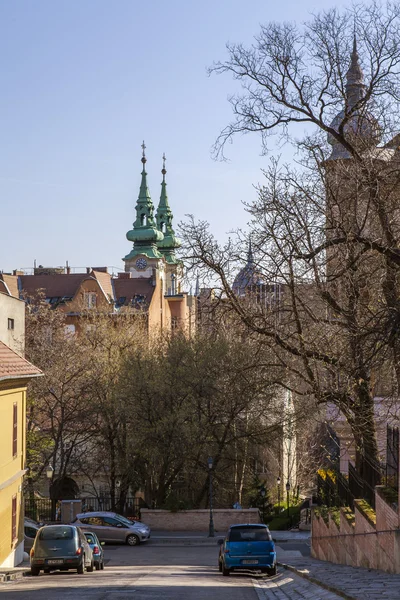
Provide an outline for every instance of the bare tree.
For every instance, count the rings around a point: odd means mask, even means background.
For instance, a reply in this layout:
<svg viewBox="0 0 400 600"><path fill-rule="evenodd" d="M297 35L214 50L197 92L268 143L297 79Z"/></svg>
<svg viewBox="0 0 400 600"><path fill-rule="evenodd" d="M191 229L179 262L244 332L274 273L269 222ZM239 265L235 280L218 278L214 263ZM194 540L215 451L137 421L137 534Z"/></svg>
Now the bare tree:
<svg viewBox="0 0 400 600"><path fill-rule="evenodd" d="M384 8L374 2L341 12L335 9L318 15L302 26L272 23L263 27L253 46L247 49L240 45L228 45L229 60L213 67L212 71L232 74L242 84L243 94L230 99L236 120L223 130L215 146L216 153L222 155L226 144L236 133L260 132L264 151L268 149L269 137L275 133L297 151L297 166L286 166L273 159L265 172L265 183L259 190L257 200L246 207L251 216L251 239L256 257L251 267L264 283L262 297L252 288L244 298L232 290L232 272L240 256L238 245L231 242L222 247L213 239L206 224L191 219L182 225L186 259L193 268L200 269L220 290L220 296L250 330L262 336L274 353L280 372L280 382L301 397L337 406L351 427L358 452L357 465L362 469L362 455L378 458L374 412L374 397L380 385L380 395L396 397L400 380L398 324L400 316L398 286L400 220L398 210L400 174L398 126L400 44L397 33L400 14L398 3L388 3ZM307 127L302 137L299 124Z"/></svg>

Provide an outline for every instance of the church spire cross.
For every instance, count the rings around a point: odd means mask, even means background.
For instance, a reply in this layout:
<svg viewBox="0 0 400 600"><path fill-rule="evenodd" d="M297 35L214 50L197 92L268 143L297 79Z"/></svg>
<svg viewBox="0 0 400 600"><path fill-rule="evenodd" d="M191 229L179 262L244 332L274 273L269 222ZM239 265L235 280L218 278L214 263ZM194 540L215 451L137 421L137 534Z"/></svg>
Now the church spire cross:
<svg viewBox="0 0 400 600"><path fill-rule="evenodd" d="M145 153L146 146L144 140L141 146L142 150L142 157L141 161L144 165L147 161Z"/></svg>
<svg viewBox="0 0 400 600"><path fill-rule="evenodd" d="M167 171L166 170L166 157L164 152L163 154L163 163L162 172L161 170L163 177L163 182L165 182L165 176Z"/></svg>

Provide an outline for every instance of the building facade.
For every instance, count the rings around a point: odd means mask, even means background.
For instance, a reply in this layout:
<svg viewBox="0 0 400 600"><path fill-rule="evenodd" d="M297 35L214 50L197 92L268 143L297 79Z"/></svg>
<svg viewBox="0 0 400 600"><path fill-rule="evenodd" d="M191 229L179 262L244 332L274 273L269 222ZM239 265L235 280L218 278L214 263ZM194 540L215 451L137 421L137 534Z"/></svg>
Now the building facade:
<svg viewBox="0 0 400 600"><path fill-rule="evenodd" d="M35 267L32 274L17 270L10 274L0 273L0 292L16 298L28 299L33 302L41 297L53 307L65 313L67 326L71 333L79 329L80 315L83 311L97 310L114 314L127 310L145 315L149 333L159 333L180 330L191 336L196 323L196 305L192 295L184 291L182 282L183 266L175 253L180 245L173 228L173 217L167 194L165 155L162 170L161 193L156 215L147 182L145 147L143 143L141 183L135 210L135 218L132 229L127 232L126 237L134 246L124 258L125 270L118 273L109 272L108 267L88 267L85 272L75 272L69 267Z"/></svg>
<svg viewBox="0 0 400 600"><path fill-rule="evenodd" d="M42 374L40 370L23 358L24 340L25 302L0 292L0 567L13 567L23 561L23 482L26 471L25 466L26 388L29 380Z"/></svg>

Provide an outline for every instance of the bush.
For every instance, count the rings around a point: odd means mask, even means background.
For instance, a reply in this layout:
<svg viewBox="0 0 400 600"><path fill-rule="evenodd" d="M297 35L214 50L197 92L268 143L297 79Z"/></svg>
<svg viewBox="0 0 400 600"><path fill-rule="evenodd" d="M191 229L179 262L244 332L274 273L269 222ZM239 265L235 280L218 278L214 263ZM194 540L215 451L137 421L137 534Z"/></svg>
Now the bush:
<svg viewBox="0 0 400 600"><path fill-rule="evenodd" d="M289 527L290 521L291 520L286 517L275 517L269 524L269 529L272 531L283 530L287 530Z"/></svg>

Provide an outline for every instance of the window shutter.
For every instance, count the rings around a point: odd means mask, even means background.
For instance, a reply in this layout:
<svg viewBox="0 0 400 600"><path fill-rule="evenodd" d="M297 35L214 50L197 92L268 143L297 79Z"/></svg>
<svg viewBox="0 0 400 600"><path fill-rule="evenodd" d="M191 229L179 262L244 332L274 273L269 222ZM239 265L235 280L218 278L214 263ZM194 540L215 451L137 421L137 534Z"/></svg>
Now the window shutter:
<svg viewBox="0 0 400 600"><path fill-rule="evenodd" d="M12 497L12 541L16 540L17 538L17 497L16 495Z"/></svg>
<svg viewBox="0 0 400 600"><path fill-rule="evenodd" d="M14 458L17 455L18 437L18 407L17 403L14 403L13 408L13 441L12 452Z"/></svg>

